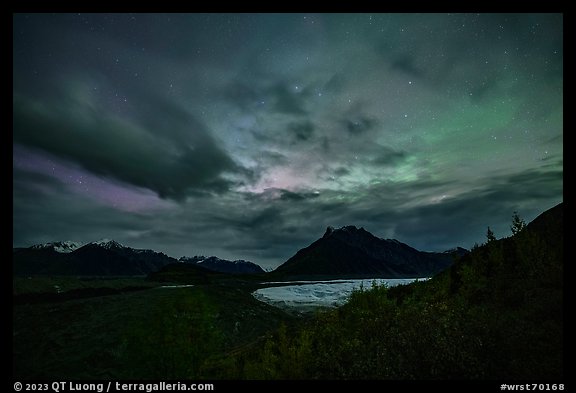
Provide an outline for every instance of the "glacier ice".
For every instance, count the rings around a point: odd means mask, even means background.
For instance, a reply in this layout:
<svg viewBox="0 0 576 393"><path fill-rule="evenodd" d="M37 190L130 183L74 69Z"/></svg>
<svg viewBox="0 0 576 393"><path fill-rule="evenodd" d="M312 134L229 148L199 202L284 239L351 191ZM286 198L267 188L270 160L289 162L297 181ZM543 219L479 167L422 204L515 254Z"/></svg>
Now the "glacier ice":
<svg viewBox="0 0 576 393"><path fill-rule="evenodd" d="M407 278L403 279L367 279L345 280L311 281L274 282L262 283L271 285L284 284L290 284L263 288L257 290L252 294L256 299L275 306L284 307L305 308L328 307L336 307L345 303L354 289L358 289L362 287L366 289L371 288L374 282L379 285L386 285L390 287L403 284L408 284L416 280L425 280L428 278Z"/></svg>

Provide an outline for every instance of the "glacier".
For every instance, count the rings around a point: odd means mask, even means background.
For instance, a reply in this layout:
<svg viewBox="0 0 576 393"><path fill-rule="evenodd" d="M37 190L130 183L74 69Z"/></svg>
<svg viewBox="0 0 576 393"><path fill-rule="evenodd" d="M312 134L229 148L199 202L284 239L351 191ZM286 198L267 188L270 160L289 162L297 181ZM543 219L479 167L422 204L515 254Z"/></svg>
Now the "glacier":
<svg viewBox="0 0 576 393"><path fill-rule="evenodd" d="M370 289L374 283L391 287L398 285L408 284L417 280L421 281L429 279L424 277L422 278L388 279L363 279L315 281L268 282L262 284L268 284L272 285L283 284L287 285L268 287L256 290L252 294L256 299L271 305L283 308L292 308L300 310L311 310L321 307L337 307L345 303L354 289Z"/></svg>

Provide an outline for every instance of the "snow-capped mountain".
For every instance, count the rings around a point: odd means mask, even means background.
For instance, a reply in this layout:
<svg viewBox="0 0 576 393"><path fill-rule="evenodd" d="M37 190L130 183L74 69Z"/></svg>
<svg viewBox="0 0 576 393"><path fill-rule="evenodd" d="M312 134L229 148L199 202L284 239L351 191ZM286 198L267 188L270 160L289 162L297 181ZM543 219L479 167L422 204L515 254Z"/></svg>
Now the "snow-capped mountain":
<svg viewBox="0 0 576 393"><path fill-rule="evenodd" d="M78 242L70 241L62 241L58 242L52 242L36 245L31 246L30 248L35 249L51 249L59 253L69 253L74 251L82 246L83 244Z"/></svg>
<svg viewBox="0 0 576 393"><path fill-rule="evenodd" d="M93 276L107 276L111 275L124 276L145 275L158 270L168 264L177 263L177 260L159 252L131 248L109 239L102 239L82 246L72 242L57 242L38 245L27 248L14 248L13 253L13 265L14 273L32 275L39 274Z"/></svg>
<svg viewBox="0 0 576 393"><path fill-rule="evenodd" d="M89 243L89 244L99 246L106 249L121 248L127 248L116 241L105 238L94 242Z"/></svg>
<svg viewBox="0 0 576 393"><path fill-rule="evenodd" d="M202 256L196 256L192 257L181 257L178 261L185 263L192 263L196 265L213 271L235 274L245 274L264 273L265 271L258 265L249 261L241 260L230 261L213 256L208 257Z"/></svg>
<svg viewBox="0 0 576 393"><path fill-rule="evenodd" d="M120 276L144 275L158 271L166 265L181 262L189 263L207 270L234 274L265 273L261 267L251 262L242 260L231 261L218 258L214 256L208 257L201 256L189 257L182 257L179 261L162 253L147 249L136 249L125 246L112 239L104 238L84 245L80 243L68 241L47 243L36 245L26 248L13 248L13 268L15 274L36 275L34 274L101 276L115 275Z"/></svg>

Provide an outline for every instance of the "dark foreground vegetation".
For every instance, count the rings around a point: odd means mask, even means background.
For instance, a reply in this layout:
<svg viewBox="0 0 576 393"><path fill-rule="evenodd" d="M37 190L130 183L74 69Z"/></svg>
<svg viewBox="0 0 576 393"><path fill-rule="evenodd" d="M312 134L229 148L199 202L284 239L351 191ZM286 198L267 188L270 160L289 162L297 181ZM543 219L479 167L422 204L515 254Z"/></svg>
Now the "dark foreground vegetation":
<svg viewBox="0 0 576 393"><path fill-rule="evenodd" d="M192 288L159 288L166 277L155 275L155 281L141 279L80 282L22 279L15 280L13 343L14 377L26 379L305 379L481 379L559 381L563 376L563 206L559 205L543 214L527 226L520 221L513 223L513 237L497 240L488 235L488 241L454 263L452 267L428 281L388 289L377 286L353 293L348 303L340 308L305 316L298 316L257 301L250 294L258 283L249 279L227 280L214 276L202 281L195 280ZM56 284L62 292L84 289L63 301L27 301L25 297L53 291ZM187 283L185 271L169 278L174 281ZM92 288L109 288L102 292Z"/></svg>
<svg viewBox="0 0 576 393"><path fill-rule="evenodd" d="M489 236L489 241L455 263L453 267L428 281L388 289L376 286L369 290L355 292L348 303L341 308L321 314L296 331L282 327L260 348L228 361L227 370L236 370L230 377L243 378L302 379L481 379L522 380L559 380L563 375L563 212L560 204L542 215L525 228L523 222L515 215L512 227L513 237L497 240Z"/></svg>

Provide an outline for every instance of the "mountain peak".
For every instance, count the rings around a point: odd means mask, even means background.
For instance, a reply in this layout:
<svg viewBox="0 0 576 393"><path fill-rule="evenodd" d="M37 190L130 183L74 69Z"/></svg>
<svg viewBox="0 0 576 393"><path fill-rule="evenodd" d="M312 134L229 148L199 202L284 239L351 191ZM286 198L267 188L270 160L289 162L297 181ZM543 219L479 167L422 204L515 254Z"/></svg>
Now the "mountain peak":
<svg viewBox="0 0 576 393"><path fill-rule="evenodd" d="M126 247L122 245L114 240L113 240L105 238L90 243L88 244L99 246L106 249L119 248L124 248Z"/></svg>
<svg viewBox="0 0 576 393"><path fill-rule="evenodd" d="M353 225L349 225L341 228L338 230L341 231L351 233L359 232L360 231L364 231L364 229L363 227L357 228L357 227Z"/></svg>
<svg viewBox="0 0 576 393"><path fill-rule="evenodd" d="M69 253L74 251L82 246L82 243L71 241L60 241L56 242L52 242L41 244L31 246L30 248L35 249L52 249L57 252L62 253Z"/></svg>
<svg viewBox="0 0 576 393"><path fill-rule="evenodd" d="M324 238L330 236L334 231L335 230L334 227L330 226L328 226L323 236Z"/></svg>
<svg viewBox="0 0 576 393"><path fill-rule="evenodd" d="M452 248L447 250L442 253L447 254L453 254L458 256L462 256L468 254L470 251L464 248L457 246L459 247Z"/></svg>
<svg viewBox="0 0 576 393"><path fill-rule="evenodd" d="M363 228L349 225L336 229L329 226L321 239L314 242L309 246L300 250L292 257L276 269L277 274L283 274L292 277L331 277L347 278L360 277L410 278L430 276L444 269L452 263L452 258L450 254L422 252L396 240L378 238Z"/></svg>
<svg viewBox="0 0 576 393"><path fill-rule="evenodd" d="M356 226L352 225L347 225L349 226L344 226L340 228L336 229L332 226L328 226L323 236L325 238L335 233L345 233L352 234L357 233L361 231L365 231L363 227L357 228Z"/></svg>

